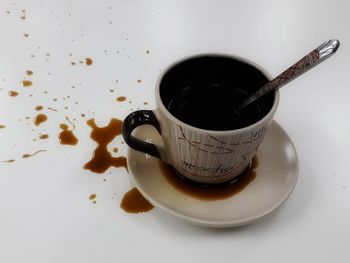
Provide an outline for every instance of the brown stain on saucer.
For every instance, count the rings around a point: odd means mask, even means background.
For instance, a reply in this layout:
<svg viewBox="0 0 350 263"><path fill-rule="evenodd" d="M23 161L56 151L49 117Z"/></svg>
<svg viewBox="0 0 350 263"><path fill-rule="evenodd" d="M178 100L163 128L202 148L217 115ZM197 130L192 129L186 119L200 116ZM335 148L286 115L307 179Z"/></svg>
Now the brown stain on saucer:
<svg viewBox="0 0 350 263"><path fill-rule="evenodd" d="M250 164L241 174L237 176L237 180L225 183L218 185L206 185L204 186L182 178L178 174L173 167L161 161L160 160L158 164L161 171L167 182L176 189L181 192L189 196L193 197L197 199L208 201L212 201L226 199L235 195L239 193L245 189L256 177L256 169L258 165L258 160L255 156Z"/></svg>

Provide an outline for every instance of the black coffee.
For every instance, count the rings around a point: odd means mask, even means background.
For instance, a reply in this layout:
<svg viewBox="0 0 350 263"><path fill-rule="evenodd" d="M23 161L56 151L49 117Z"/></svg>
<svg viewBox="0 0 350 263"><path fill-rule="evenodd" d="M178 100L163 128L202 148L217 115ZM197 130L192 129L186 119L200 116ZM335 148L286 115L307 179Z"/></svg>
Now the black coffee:
<svg viewBox="0 0 350 263"><path fill-rule="evenodd" d="M183 122L195 127L211 130L231 130L246 127L256 122L265 116L271 108L274 100L274 93L268 94L245 108L238 115L234 113L235 106L241 102L256 90L268 82L266 76L253 66L235 59L222 56L202 56L183 61L168 71L164 76L161 82L160 89L160 95L163 103L171 114Z"/></svg>

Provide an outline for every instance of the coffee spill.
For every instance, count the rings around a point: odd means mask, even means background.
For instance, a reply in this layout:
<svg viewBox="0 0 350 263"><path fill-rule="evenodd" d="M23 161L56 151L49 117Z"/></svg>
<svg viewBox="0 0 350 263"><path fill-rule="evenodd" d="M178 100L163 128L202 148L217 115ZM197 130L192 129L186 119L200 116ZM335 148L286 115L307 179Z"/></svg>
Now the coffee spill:
<svg viewBox="0 0 350 263"><path fill-rule="evenodd" d="M120 207L125 211L129 213L142 213L147 212L153 209L155 207L147 201L135 187L134 187L125 194L121 202Z"/></svg>
<svg viewBox="0 0 350 263"><path fill-rule="evenodd" d="M16 91L9 91L8 94L9 96L14 97L19 95L20 94Z"/></svg>
<svg viewBox="0 0 350 263"><path fill-rule="evenodd" d="M78 140L76 136L74 135L73 130L69 130L69 129L68 125L64 124L60 124L60 128L63 130L59 133L58 137L59 137L60 144L65 145L76 145L78 142Z"/></svg>
<svg viewBox="0 0 350 263"><path fill-rule="evenodd" d="M244 190L246 186L253 181L256 177L256 167L258 166L258 162L257 157L254 157L250 165L239 175L239 179L236 181L218 186L204 187L198 184L185 180L177 175L174 169L169 165L163 162L159 161L159 166L161 171L163 175L170 184L175 188L181 192L197 199L208 201L212 201L226 199L235 195Z"/></svg>
<svg viewBox="0 0 350 263"><path fill-rule="evenodd" d="M41 111L43 108L44 107L39 105L34 108L36 111Z"/></svg>
<svg viewBox="0 0 350 263"><path fill-rule="evenodd" d="M38 126L42 123L46 121L47 121L47 116L44 114L38 114L34 119L33 121L36 126Z"/></svg>
<svg viewBox="0 0 350 263"><path fill-rule="evenodd" d="M96 173L103 173L112 166L117 167L123 167L127 170L127 163L125 157L112 157L111 153L107 149L108 144L117 136L121 134L122 121L114 118L112 118L107 126L103 127L98 127L93 119L88 120L87 123L92 129L90 136L97 144L97 147L94 151L92 159L84 165L84 168Z"/></svg>
<svg viewBox="0 0 350 263"><path fill-rule="evenodd" d="M93 64L93 60L90 58L86 58L85 61L86 65L90 66L91 65Z"/></svg>
<svg viewBox="0 0 350 263"><path fill-rule="evenodd" d="M31 154L24 154L23 153L22 158L28 158L33 156L41 152L46 152L46 150L39 150Z"/></svg>
<svg viewBox="0 0 350 263"><path fill-rule="evenodd" d="M116 100L120 102L122 102L126 101L127 98L124 96L119 96Z"/></svg>
<svg viewBox="0 0 350 263"><path fill-rule="evenodd" d="M28 87L32 85L32 81L28 80L23 80L22 83L23 87Z"/></svg>

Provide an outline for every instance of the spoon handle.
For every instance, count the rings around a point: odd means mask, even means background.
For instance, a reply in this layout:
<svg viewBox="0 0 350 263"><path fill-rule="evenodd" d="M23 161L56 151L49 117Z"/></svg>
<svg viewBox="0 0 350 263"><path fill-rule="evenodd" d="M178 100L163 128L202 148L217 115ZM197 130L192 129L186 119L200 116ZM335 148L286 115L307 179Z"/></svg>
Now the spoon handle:
<svg viewBox="0 0 350 263"><path fill-rule="evenodd" d="M259 89L240 104L235 110L240 110L267 93L273 90L277 90L278 89L292 80L301 75L314 66L328 58L336 52L340 44L339 40L333 39L325 42L305 56L290 67L272 80Z"/></svg>

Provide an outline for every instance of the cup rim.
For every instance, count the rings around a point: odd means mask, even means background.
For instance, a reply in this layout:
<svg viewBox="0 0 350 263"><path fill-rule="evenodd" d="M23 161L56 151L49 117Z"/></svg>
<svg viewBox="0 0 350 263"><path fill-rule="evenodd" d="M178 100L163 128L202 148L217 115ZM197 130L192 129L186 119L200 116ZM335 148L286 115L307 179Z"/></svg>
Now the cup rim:
<svg viewBox="0 0 350 263"><path fill-rule="evenodd" d="M198 132L205 133L212 135L217 135L234 134L243 133L247 131L251 130L256 127L263 123L272 116L273 116L276 110L279 103L279 90L275 91L275 95L273 104L269 112L262 118L258 121L248 126L242 128L231 130L209 130L196 127L188 124L180 120L171 114L168 110L164 105L161 99L160 94L160 85L163 78L170 70L180 63L184 61L200 57L208 56L217 57L222 57L231 58L250 65L256 68L266 76L268 80L272 80L272 75L268 72L262 67L256 63L248 59L238 56L229 54L221 53L200 53L193 55L185 56L174 62L168 65L163 71L158 78L156 82L155 97L156 95L156 107L162 111L166 116L174 122L181 126L185 127L186 129L190 129Z"/></svg>

